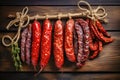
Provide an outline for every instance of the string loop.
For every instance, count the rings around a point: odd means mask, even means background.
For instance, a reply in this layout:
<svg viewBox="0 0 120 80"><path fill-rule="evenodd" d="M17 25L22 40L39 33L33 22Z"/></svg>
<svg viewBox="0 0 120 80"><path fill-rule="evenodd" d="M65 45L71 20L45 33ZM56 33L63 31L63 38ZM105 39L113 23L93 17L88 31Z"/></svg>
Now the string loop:
<svg viewBox="0 0 120 80"><path fill-rule="evenodd" d="M74 14L69 13L66 15L67 14L50 15L41 16L37 15L33 17L30 17L27 15L28 11L28 7L23 8L22 12L17 12L16 14L16 18L14 20L10 21L6 28L9 30L10 27L14 25L16 27L18 27L18 30L15 36L12 38L8 35L3 36L2 41L3 45L5 46L9 46L13 44L18 42L20 36L20 32L22 28L26 27L29 23L30 20L35 19L43 19L44 16L45 19L52 18L56 18L61 19L61 17L69 17L69 19L73 17L74 16L79 16L77 15L81 16L79 15L83 16L87 16L86 17L91 19L93 20L97 20L97 19L105 21L105 19L104 19L107 15L107 14L104 8L99 6L95 9L92 8L88 2L82 0L78 2L78 7L80 10L84 10L86 12L82 12L82 14L78 13ZM88 8L85 8L80 5L83 4L84 4L88 6ZM10 43L5 43L5 39L7 39L11 41Z"/></svg>
<svg viewBox="0 0 120 80"><path fill-rule="evenodd" d="M28 7L24 7L26 8L23 8L22 12L17 12L16 14L16 18L14 20L10 21L6 28L8 31L10 27L14 25L16 27L18 27L18 30L15 36L12 38L8 35L4 35L2 38L2 42L4 46L9 46L18 42L20 35L21 28L22 28L26 27L29 23L30 20L28 14L27 16L28 11ZM10 43L6 43L5 40L6 39L10 40Z"/></svg>
<svg viewBox="0 0 120 80"><path fill-rule="evenodd" d="M95 9L92 9L92 8L88 2L82 0L78 2L78 7L80 10L84 10L86 12L84 12L88 18L92 19L93 20L100 19L98 20L103 20L107 15L107 13L106 13L104 8L99 6ZM82 3L88 6L88 9L86 8L81 7L80 3L81 5Z"/></svg>

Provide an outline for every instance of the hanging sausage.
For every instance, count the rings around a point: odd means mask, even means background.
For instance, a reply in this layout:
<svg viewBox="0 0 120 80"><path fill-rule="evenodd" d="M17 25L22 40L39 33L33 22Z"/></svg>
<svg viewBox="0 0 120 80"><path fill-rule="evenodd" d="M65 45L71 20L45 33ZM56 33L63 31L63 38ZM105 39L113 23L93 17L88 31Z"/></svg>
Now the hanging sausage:
<svg viewBox="0 0 120 80"><path fill-rule="evenodd" d="M53 34L54 38L53 46L54 60L57 68L61 68L64 62L64 56L63 43L63 24L61 20L57 20L55 23L54 30L54 36Z"/></svg>

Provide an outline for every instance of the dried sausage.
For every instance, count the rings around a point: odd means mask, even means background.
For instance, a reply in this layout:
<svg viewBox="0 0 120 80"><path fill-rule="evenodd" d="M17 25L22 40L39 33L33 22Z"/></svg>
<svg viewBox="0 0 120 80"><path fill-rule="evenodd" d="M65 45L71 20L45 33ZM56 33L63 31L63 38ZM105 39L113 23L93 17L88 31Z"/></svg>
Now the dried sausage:
<svg viewBox="0 0 120 80"><path fill-rule="evenodd" d="M61 68L64 62L63 48L63 25L61 20L57 20L55 24L54 31L54 51L53 49L54 53L54 57L55 63L57 67L57 68Z"/></svg>
<svg viewBox="0 0 120 80"><path fill-rule="evenodd" d="M21 59L24 63L25 61L25 55L26 49L25 51L26 44L26 40L27 36L28 28L25 28L21 34Z"/></svg>
<svg viewBox="0 0 120 80"><path fill-rule="evenodd" d="M75 21L75 29L77 37L78 50L77 53L78 51L77 56L77 66L79 66L79 67L83 65L81 61L83 53L83 44L84 46L83 39L83 31L81 25L79 25L79 21L77 21L79 20Z"/></svg>
<svg viewBox="0 0 120 80"><path fill-rule="evenodd" d="M25 50L26 48L26 63L29 64L30 64L30 60L31 50L31 44L32 38L31 40L32 36L32 29L31 31L32 25L30 24L29 23L27 36L26 43L25 48L26 46Z"/></svg>
<svg viewBox="0 0 120 80"><path fill-rule="evenodd" d="M51 50L51 45L52 31L52 26L49 20L47 19L46 19L43 24L42 38L41 41L41 53L40 66L41 70L46 66L50 58Z"/></svg>
<svg viewBox="0 0 120 80"><path fill-rule="evenodd" d="M69 61L74 62L76 61L74 51L73 38L74 24L74 20L73 19L69 19L66 23L65 30L65 49L66 55Z"/></svg>
<svg viewBox="0 0 120 80"><path fill-rule="evenodd" d="M41 27L40 23L36 20L35 20L32 25L32 47L31 58L32 64L34 67L35 70L36 68L35 67L37 66L39 55L40 48L41 34Z"/></svg>

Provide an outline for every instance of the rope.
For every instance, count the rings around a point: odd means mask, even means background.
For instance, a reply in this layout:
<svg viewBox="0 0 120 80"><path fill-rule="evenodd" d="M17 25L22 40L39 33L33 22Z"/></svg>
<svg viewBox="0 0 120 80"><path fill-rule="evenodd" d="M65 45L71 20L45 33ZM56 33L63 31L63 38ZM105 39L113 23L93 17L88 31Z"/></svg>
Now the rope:
<svg viewBox="0 0 120 80"><path fill-rule="evenodd" d="M13 44L17 43L20 37L20 33L21 29L22 28L26 27L29 23L30 19L29 21L29 16L27 15L28 11L28 7L26 7L21 11L23 12L17 12L16 14L16 18L14 20L10 21L6 28L8 31L10 27L14 25L16 27L18 27L18 30L15 36L12 38L8 35L4 35L2 38L2 42L4 46L9 46ZM10 43L6 43L5 40L6 39L7 39L11 42ZM25 21L26 18L27 21ZM25 24L25 22L26 22L26 23Z"/></svg>
<svg viewBox="0 0 120 80"><path fill-rule="evenodd" d="M87 14L87 17L93 20L100 19L98 20L103 20L107 15L107 13L106 13L104 8L99 6L98 5L97 9L92 9L92 8L88 2L82 0L78 2L78 7L80 10L84 10L85 11L84 14ZM88 9L86 8L81 7L80 4L82 4L82 3L88 6Z"/></svg>
<svg viewBox="0 0 120 80"><path fill-rule="evenodd" d="M18 30L15 36L12 38L8 35L4 35L2 38L2 42L4 46L9 46L13 44L17 43L20 37L21 28L22 28L26 27L29 23L30 20L39 19L47 19L56 18L60 19L65 17L69 17L70 18L78 16L78 17L83 16L85 16L93 20L97 20L97 19L105 21L104 20L104 19L107 15L107 13L106 13L104 8L99 6L95 9L92 9L92 8L88 2L82 0L78 2L78 7L80 10L84 10L85 12L80 13L76 13L72 14L73 13L63 14L53 15L49 15L41 16L37 14L37 15L29 17L27 14L28 12L28 7L23 8L22 12L16 12L16 18L14 20L10 21L6 28L7 28L8 31L10 27L14 25L16 27L18 27ZM82 4L82 3L88 6L88 9L86 8L81 7L80 4ZM5 40L6 39L10 40L10 43L6 43Z"/></svg>
<svg viewBox="0 0 120 80"><path fill-rule="evenodd" d="M58 19L60 20L62 15L60 12L58 15Z"/></svg>
<svg viewBox="0 0 120 80"><path fill-rule="evenodd" d="M71 17L71 13L68 13L69 19L73 18Z"/></svg>

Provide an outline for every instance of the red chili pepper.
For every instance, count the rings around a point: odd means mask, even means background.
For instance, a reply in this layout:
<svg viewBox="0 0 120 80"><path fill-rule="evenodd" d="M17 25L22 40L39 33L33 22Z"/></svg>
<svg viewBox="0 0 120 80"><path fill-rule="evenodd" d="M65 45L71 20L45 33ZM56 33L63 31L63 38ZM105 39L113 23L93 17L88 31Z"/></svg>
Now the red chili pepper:
<svg viewBox="0 0 120 80"><path fill-rule="evenodd" d="M71 19L67 21L65 29L65 49L66 55L69 61L74 62L76 61L74 52L73 39L73 35L74 25L74 21L75 20Z"/></svg>
<svg viewBox="0 0 120 80"><path fill-rule="evenodd" d="M40 47L41 33L41 27L39 22L35 20L32 25L32 48L31 57L32 61L31 59L32 63L33 67L34 65L34 69L37 69L35 67L37 66L39 55Z"/></svg>
<svg viewBox="0 0 120 80"><path fill-rule="evenodd" d="M57 68L61 68L64 62L64 57L63 52L64 54L63 49L63 28L62 21L61 20L57 20L55 24L54 31L54 51L53 49L54 53L54 57L55 63L57 67Z"/></svg>
<svg viewBox="0 0 120 80"><path fill-rule="evenodd" d="M46 66L50 58L51 50L51 45L52 31L52 26L49 20L47 19L46 19L43 24L43 30L42 34L41 47L41 54L40 67L41 68L40 71Z"/></svg>

